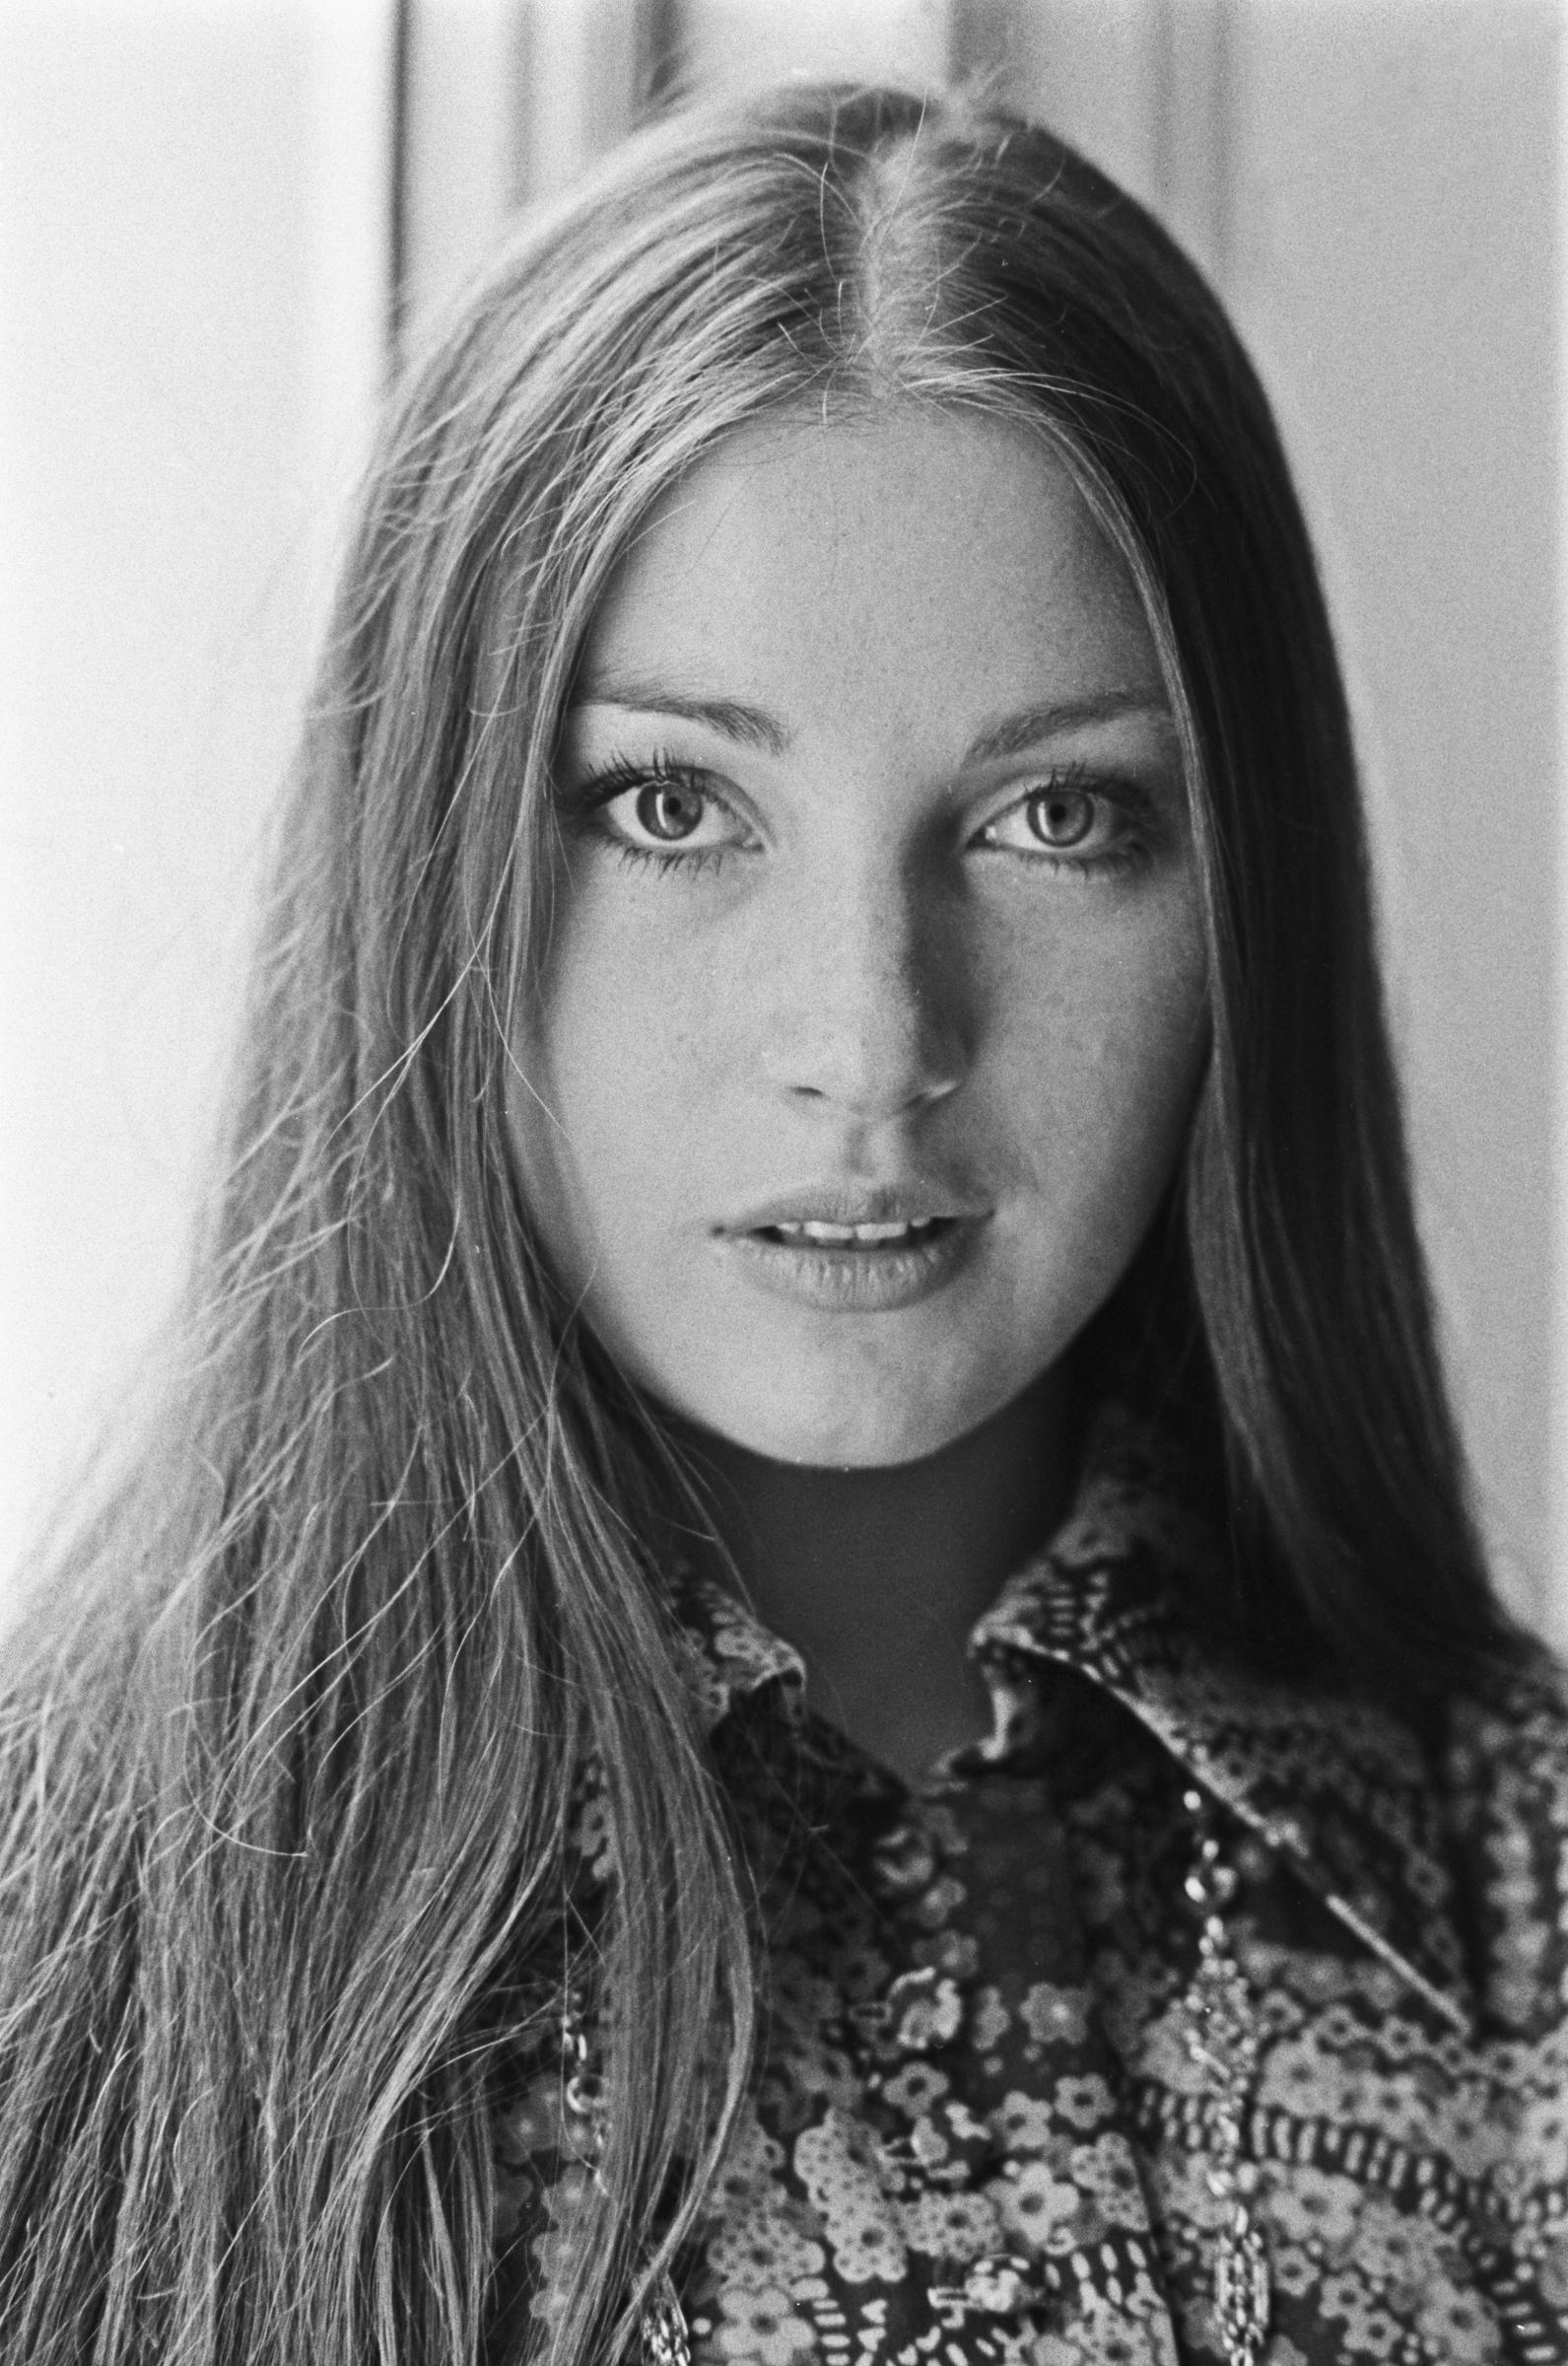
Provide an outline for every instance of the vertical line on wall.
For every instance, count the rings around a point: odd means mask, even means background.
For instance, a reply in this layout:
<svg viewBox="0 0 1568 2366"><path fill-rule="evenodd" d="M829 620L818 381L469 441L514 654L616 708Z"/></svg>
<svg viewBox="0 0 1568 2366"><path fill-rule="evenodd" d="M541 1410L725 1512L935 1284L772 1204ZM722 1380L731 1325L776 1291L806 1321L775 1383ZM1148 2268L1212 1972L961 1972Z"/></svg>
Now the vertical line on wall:
<svg viewBox="0 0 1568 2366"><path fill-rule="evenodd" d="M407 294L410 237L410 124L414 0L393 0L392 10L388 138L387 234L386 339L389 376L400 358Z"/></svg>
<svg viewBox="0 0 1568 2366"><path fill-rule="evenodd" d="M682 88L686 30L682 0L637 0L634 118L640 123L655 117L679 98Z"/></svg>
<svg viewBox="0 0 1568 2366"><path fill-rule="evenodd" d="M1556 983L1551 1051L1553 1148L1550 1225L1552 1317L1547 1490L1548 1566L1540 1574L1539 1618L1547 1638L1568 1654L1568 36L1560 11L1556 20L1554 229L1555 373L1554 436L1555 595L1555 809L1557 816L1553 890Z"/></svg>

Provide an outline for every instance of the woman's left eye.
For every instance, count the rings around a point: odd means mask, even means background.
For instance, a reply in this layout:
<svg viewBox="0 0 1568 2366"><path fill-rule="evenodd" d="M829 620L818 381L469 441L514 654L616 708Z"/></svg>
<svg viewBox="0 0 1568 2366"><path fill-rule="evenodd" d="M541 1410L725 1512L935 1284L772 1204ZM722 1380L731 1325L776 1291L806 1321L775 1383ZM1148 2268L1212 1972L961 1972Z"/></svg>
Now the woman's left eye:
<svg viewBox="0 0 1568 2366"><path fill-rule="evenodd" d="M1048 781L1035 786L978 833L978 845L1058 862L1084 870L1131 860L1142 843L1132 815L1126 810L1126 801L1102 787L1068 778Z"/></svg>

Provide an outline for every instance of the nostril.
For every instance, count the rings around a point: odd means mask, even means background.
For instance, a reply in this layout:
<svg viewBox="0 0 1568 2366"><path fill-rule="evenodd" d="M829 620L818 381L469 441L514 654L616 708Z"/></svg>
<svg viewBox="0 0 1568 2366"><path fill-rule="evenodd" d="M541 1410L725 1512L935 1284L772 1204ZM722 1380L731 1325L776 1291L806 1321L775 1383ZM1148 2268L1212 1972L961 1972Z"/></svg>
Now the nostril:
<svg viewBox="0 0 1568 2366"><path fill-rule="evenodd" d="M958 1088L962 1077L946 1074L912 1085L902 1079L881 1090L873 1082L825 1085L802 1081L789 1082L785 1089L790 1099L837 1108L863 1120L898 1117L947 1098Z"/></svg>

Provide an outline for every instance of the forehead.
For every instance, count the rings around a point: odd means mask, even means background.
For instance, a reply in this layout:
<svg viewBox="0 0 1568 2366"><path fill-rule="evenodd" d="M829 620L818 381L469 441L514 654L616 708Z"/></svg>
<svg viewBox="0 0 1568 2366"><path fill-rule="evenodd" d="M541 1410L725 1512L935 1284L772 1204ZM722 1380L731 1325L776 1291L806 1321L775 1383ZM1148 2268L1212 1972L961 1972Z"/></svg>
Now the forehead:
<svg viewBox="0 0 1568 2366"><path fill-rule="evenodd" d="M609 695L625 684L677 683L852 729L895 716L909 731L950 728L1048 686L1055 696L1159 692L1160 674L1152 642L1126 567L1102 533L1061 458L1023 423L899 404L847 418L788 418L743 429L699 463L657 506L612 578L588 642L579 696Z"/></svg>

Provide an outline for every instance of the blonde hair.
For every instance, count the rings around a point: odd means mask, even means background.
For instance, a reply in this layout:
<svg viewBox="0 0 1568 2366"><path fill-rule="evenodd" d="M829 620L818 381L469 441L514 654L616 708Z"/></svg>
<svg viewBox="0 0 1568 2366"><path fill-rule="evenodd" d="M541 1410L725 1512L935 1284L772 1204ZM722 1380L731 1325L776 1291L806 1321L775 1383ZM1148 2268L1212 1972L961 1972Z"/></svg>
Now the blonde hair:
<svg viewBox="0 0 1568 2366"><path fill-rule="evenodd" d="M1185 717L1210 925L1214 1059L1160 1263L1236 1546L1232 1599L1208 1607L1243 1649L1429 1700L1506 1638L1469 1533L1434 1353L1379 1000L1353 762L1326 616L1268 408L1214 299L1150 219L1049 134L960 104L802 86L660 126L517 238L395 399L369 478L281 838L210 1237L189 1291L186 1360L149 1450L55 1572L9 1679L0 1995L0 2348L20 2365L476 2359L491 2258L490 2084L500 2052L548 2029L568 1965L616 2005L606 2018L608 2145L533 2340L575 2366L621 2354L650 2278L695 2223L744 2088L753 2020L745 1895L678 1669L656 1545L683 1482L657 1424L559 1302L520 1199L506 1115L508 1047L547 914L550 757L577 652L610 570L660 493L740 423L782 406L914 400L1003 409L1052 435L1137 571ZM591 1755L603 1768L617 1878L600 1927L575 1925L562 1894L575 1780Z"/></svg>

